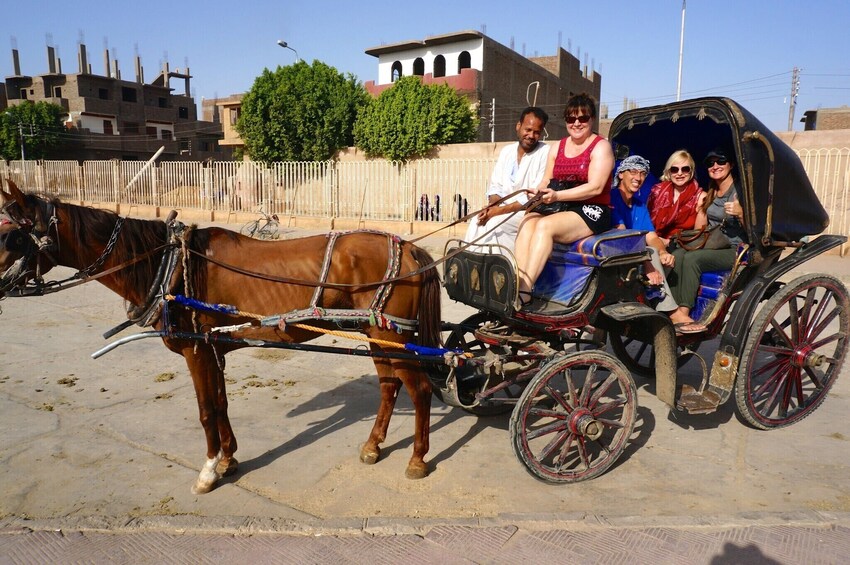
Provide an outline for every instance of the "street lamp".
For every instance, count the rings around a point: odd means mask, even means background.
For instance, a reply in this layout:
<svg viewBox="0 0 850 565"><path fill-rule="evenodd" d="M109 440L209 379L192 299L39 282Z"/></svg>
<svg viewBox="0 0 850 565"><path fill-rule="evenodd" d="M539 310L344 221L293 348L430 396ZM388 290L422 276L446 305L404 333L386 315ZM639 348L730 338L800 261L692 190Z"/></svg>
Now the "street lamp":
<svg viewBox="0 0 850 565"><path fill-rule="evenodd" d="M295 53L296 59L296 63L300 62L300 59L296 50L290 46L289 46L287 42L283 40L279 40L278 39L277 44L283 48L289 49L293 51Z"/></svg>

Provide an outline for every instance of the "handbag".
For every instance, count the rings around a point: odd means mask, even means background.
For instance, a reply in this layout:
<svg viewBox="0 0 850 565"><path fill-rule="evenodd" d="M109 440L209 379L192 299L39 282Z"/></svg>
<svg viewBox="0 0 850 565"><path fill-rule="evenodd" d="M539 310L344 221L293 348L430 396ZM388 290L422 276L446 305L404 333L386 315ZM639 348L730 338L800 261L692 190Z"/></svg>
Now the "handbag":
<svg viewBox="0 0 850 565"><path fill-rule="evenodd" d="M530 211L543 215L549 215L568 210L570 202L560 202L546 203L539 204ZM563 180L551 179L546 187L557 191L565 190L579 185L572 176Z"/></svg>
<svg viewBox="0 0 850 565"><path fill-rule="evenodd" d="M687 230L682 230L672 238L676 245L687 251L703 249L722 249L731 247L732 243L726 235L721 231L722 224L707 228Z"/></svg>

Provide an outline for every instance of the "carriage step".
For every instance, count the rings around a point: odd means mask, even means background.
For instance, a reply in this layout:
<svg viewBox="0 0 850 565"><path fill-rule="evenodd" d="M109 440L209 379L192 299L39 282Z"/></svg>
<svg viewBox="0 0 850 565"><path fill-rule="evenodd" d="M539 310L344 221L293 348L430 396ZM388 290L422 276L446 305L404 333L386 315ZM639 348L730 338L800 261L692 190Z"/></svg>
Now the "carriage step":
<svg viewBox="0 0 850 565"><path fill-rule="evenodd" d="M706 414L715 412L720 404L721 396L710 390L699 391L688 385L683 385L681 395L677 402L677 409L684 410L691 414Z"/></svg>
<svg viewBox="0 0 850 565"><path fill-rule="evenodd" d="M474 330L475 337L483 342L493 346L502 346L509 345L521 348L534 342L536 338L522 335L515 332L506 326L502 325L490 327L486 325Z"/></svg>

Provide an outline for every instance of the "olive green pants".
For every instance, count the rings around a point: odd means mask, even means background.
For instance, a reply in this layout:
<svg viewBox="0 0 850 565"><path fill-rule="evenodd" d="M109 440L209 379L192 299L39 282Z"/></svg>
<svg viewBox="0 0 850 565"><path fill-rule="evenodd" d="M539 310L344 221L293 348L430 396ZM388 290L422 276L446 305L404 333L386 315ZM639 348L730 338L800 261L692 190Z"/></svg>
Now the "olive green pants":
<svg viewBox="0 0 850 565"><path fill-rule="evenodd" d="M704 249L689 251L679 248L672 252L675 258L674 268L667 274L667 281L677 305L689 308L693 308L698 290L701 272L712 271L730 270L734 264L736 256L736 248L709 250Z"/></svg>

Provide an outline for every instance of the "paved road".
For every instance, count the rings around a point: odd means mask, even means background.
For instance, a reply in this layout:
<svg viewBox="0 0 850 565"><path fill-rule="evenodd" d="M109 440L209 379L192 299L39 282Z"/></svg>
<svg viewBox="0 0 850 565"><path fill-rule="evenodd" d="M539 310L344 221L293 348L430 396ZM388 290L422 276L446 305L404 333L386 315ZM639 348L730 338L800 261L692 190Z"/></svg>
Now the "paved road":
<svg viewBox="0 0 850 565"><path fill-rule="evenodd" d="M240 472L209 494L197 497L189 491L203 461L204 445L186 365L154 339L131 343L95 361L88 355L104 344L100 334L122 319L121 300L96 283L41 298L11 299L0 303L0 424L4 433L0 442L0 562L219 562L223 558L241 561L369 563L424 562L514 563L519 561L677 563L836 563L845 561L850 545L850 436L845 416L850 410L850 380L845 369L823 406L807 419L789 428L762 433L739 423L730 404L711 416L671 415L653 394L653 382L639 379L639 422L630 446L612 469L594 481L564 486L545 485L530 476L512 454L505 416L479 419L434 401L429 478L407 481L402 474L411 449L412 411L408 398L401 396L381 462L371 468L358 462L356 450L369 433L378 397L374 369L366 360L320 354L243 350L227 357L231 416L239 442ZM831 256L816 258L790 277L809 271L834 273L850 284L850 260ZM443 319L460 321L470 310L445 299ZM441 243L434 238L425 243L441 253Z"/></svg>

